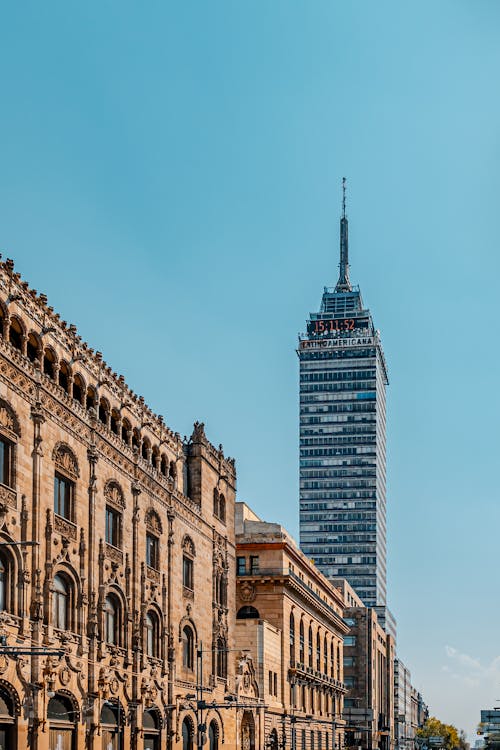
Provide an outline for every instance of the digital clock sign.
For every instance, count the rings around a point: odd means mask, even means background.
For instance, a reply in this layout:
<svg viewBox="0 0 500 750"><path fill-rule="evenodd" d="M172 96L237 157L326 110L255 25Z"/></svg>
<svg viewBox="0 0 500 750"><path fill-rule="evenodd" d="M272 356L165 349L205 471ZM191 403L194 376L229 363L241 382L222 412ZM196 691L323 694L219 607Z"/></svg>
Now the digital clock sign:
<svg viewBox="0 0 500 750"><path fill-rule="evenodd" d="M364 329L368 328L368 320L365 318L355 318L335 319L320 319L308 322L307 329L308 334L314 334L318 335L336 332L348 332L360 329Z"/></svg>

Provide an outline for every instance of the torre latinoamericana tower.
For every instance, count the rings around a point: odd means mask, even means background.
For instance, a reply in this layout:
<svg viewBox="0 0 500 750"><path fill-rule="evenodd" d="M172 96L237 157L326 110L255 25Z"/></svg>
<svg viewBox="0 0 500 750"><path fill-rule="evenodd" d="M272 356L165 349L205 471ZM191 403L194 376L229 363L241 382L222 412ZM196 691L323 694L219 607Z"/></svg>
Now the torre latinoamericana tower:
<svg viewBox="0 0 500 750"><path fill-rule="evenodd" d="M340 222L340 272L336 287L324 289L319 311L310 314L306 333L299 336L298 353L300 364L300 546L328 578L340 577L347 579L366 605L385 610L386 600L386 403L387 369L379 333L375 328L370 311L364 305L359 287L352 285L349 276L348 241L348 223L345 207L345 178L343 184L343 207Z"/></svg>

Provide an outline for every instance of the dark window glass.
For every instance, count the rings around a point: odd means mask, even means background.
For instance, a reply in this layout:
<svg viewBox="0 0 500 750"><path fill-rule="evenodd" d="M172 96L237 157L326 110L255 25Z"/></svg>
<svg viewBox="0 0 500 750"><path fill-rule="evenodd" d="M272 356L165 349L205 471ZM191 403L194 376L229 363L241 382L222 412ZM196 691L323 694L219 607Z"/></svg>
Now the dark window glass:
<svg viewBox="0 0 500 750"><path fill-rule="evenodd" d="M193 579L193 561L188 557L184 555L183 558L183 586L190 590L194 590Z"/></svg>
<svg viewBox="0 0 500 750"><path fill-rule="evenodd" d="M8 596L7 598L8 584L8 568L3 559L0 556L0 611L5 611L7 608L7 604Z"/></svg>
<svg viewBox="0 0 500 750"><path fill-rule="evenodd" d="M183 666L188 669L192 670L194 662L194 641L193 632L189 626L185 626L183 630L182 636L183 658Z"/></svg>
<svg viewBox="0 0 500 750"><path fill-rule="evenodd" d="M159 570L159 542L158 538L150 534L146 534L146 561L148 566L156 570Z"/></svg>
<svg viewBox="0 0 500 750"><path fill-rule="evenodd" d="M250 556L250 570L251 574L253 574L258 573L259 567L259 557L257 556Z"/></svg>
<svg viewBox="0 0 500 750"><path fill-rule="evenodd" d="M54 512L59 515L69 520L72 520L73 510L73 500L74 484L69 480L57 474L56 473L54 483Z"/></svg>
<svg viewBox="0 0 500 750"><path fill-rule="evenodd" d="M0 439L0 482L12 488L12 457L13 447L11 443L3 439Z"/></svg>
<svg viewBox="0 0 500 750"><path fill-rule="evenodd" d="M67 585L65 581L61 576L57 575L54 579L53 605L52 609L53 617L53 627L64 630L68 629L68 606L69 594Z"/></svg>
<svg viewBox="0 0 500 750"><path fill-rule="evenodd" d="M237 575L242 576L246 574L246 558L244 557L237 557Z"/></svg>
<svg viewBox="0 0 500 750"><path fill-rule="evenodd" d="M106 516L105 523L106 521L105 536L106 542L118 548L121 548L121 514L116 510L110 506L106 506Z"/></svg>
<svg viewBox="0 0 500 750"><path fill-rule="evenodd" d="M118 644L118 610L114 597L108 596L105 601L105 640L110 644Z"/></svg>

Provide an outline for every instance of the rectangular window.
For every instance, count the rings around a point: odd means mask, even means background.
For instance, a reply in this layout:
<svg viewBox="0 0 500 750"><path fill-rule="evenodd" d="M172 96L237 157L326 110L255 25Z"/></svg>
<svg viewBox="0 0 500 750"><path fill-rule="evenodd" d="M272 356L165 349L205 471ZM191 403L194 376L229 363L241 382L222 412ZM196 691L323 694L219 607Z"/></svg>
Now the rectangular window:
<svg viewBox="0 0 500 750"><path fill-rule="evenodd" d="M73 520L73 501L74 485L71 481L55 473L54 488L54 512L58 515L71 521Z"/></svg>
<svg viewBox="0 0 500 750"><path fill-rule="evenodd" d="M7 486L12 487L12 472L11 468L12 458L12 444L3 439L0 439L0 482Z"/></svg>
<svg viewBox="0 0 500 750"><path fill-rule="evenodd" d="M255 574L258 573L259 569L259 557L257 556L250 556L250 570L251 574Z"/></svg>
<svg viewBox="0 0 500 750"><path fill-rule="evenodd" d="M193 579L193 560L184 555L183 560L183 586L191 591L194 590Z"/></svg>
<svg viewBox="0 0 500 750"><path fill-rule="evenodd" d="M272 695L273 693L273 675L272 671L269 671L268 678L269 676L269 694Z"/></svg>
<svg viewBox="0 0 500 750"><path fill-rule="evenodd" d="M110 506L106 506L105 533L105 539L107 543L121 549L121 514L116 510Z"/></svg>
<svg viewBox="0 0 500 750"><path fill-rule="evenodd" d="M273 675L273 679L274 695L276 696L278 695L277 680L277 673L274 673Z"/></svg>
<svg viewBox="0 0 500 750"><path fill-rule="evenodd" d="M237 575L240 576L244 576L246 573L246 558L244 557L239 557L241 556L237 557Z"/></svg>
<svg viewBox="0 0 500 750"><path fill-rule="evenodd" d="M355 657L350 656L346 656L343 660L344 667L351 667L355 665Z"/></svg>
<svg viewBox="0 0 500 750"><path fill-rule="evenodd" d="M159 542L158 538L150 534L146 534L146 561L148 566L156 570L159 570Z"/></svg>
<svg viewBox="0 0 500 750"><path fill-rule="evenodd" d="M356 644L356 636L345 636L344 639L344 646L355 646Z"/></svg>

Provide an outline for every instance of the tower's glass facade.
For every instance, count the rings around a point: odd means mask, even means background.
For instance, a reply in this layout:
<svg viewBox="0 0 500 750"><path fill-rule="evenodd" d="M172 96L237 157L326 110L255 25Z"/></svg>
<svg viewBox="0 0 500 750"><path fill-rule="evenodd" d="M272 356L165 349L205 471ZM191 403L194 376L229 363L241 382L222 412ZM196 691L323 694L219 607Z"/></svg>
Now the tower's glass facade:
<svg viewBox="0 0 500 750"><path fill-rule="evenodd" d="M348 272L347 239L347 220L344 213L341 222L341 257L339 281L334 289L325 288L319 312L310 314L306 333L299 337L298 355L300 362L300 543L303 550L327 577L346 577L367 606L386 605L386 400L387 370L379 334L374 327L370 311L364 307L359 289L351 287Z"/></svg>

